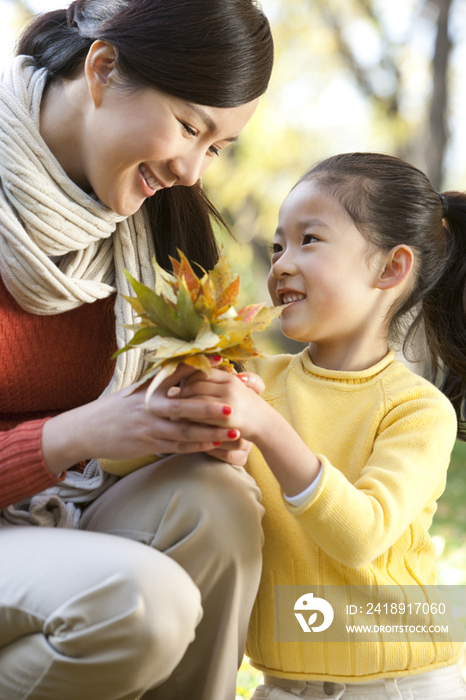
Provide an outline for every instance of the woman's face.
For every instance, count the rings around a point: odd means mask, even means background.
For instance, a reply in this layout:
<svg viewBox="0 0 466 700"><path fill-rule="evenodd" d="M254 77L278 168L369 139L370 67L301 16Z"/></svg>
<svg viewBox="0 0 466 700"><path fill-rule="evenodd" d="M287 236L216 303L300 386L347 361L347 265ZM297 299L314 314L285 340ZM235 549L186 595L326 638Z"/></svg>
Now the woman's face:
<svg viewBox="0 0 466 700"><path fill-rule="evenodd" d="M138 210L146 198L153 196L162 188L178 185L190 186L195 184L221 151L239 136L240 132L255 111L257 100L238 107L218 108L194 104L152 88L147 88L131 92L110 83L103 86L99 100L95 100L84 122L84 130L81 136L81 153L82 187L93 191L104 204L120 215L129 216Z"/></svg>

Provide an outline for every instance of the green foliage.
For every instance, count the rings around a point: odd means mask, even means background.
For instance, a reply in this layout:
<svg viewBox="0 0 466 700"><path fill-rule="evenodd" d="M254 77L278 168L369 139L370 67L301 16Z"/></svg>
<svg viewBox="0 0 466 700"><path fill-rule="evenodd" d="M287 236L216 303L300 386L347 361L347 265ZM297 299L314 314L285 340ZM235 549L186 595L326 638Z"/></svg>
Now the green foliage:
<svg viewBox="0 0 466 700"><path fill-rule="evenodd" d="M448 471L446 488L438 503L438 510L434 517L431 533L438 548L438 577L440 583L449 584L466 584L466 549L465 545L466 523L466 443L457 441L453 451L451 463Z"/></svg>
<svg viewBox="0 0 466 700"><path fill-rule="evenodd" d="M253 668L249 663L247 658L244 656L241 667L238 673L236 695L237 700L244 699L250 699L255 689L262 681L262 673Z"/></svg>
<svg viewBox="0 0 466 700"><path fill-rule="evenodd" d="M451 463L448 472L447 485L444 493L439 501L438 508L434 521L434 526L435 534L442 534L447 535L450 540L458 542L462 540L465 534L466 520L466 442L457 441L453 451Z"/></svg>

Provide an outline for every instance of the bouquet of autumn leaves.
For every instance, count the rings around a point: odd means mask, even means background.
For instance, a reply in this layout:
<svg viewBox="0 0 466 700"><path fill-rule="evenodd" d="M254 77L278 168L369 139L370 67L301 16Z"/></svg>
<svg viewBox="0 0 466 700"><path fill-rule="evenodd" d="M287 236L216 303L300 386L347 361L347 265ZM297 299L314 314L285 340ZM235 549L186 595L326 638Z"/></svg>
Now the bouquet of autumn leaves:
<svg viewBox="0 0 466 700"><path fill-rule="evenodd" d="M137 345L145 350L146 369L138 385L152 379L146 392L146 403L159 385L176 370L179 364L184 363L204 372L208 377L211 373L211 365L207 356L216 355L222 357L220 366L234 372L234 361L240 362L260 355L251 337L251 333L265 329L281 311L280 307L265 308L263 304L252 304L236 311L235 306L239 294L240 277L232 273L223 250L215 267L209 273L201 269L200 277L195 272L184 254L178 250L180 261L170 258L173 274L160 267L154 259L155 279L155 291L137 281L125 270L126 276L136 293L136 297L125 297L135 311L138 321L124 327L135 331L134 338L116 354L120 354Z"/></svg>

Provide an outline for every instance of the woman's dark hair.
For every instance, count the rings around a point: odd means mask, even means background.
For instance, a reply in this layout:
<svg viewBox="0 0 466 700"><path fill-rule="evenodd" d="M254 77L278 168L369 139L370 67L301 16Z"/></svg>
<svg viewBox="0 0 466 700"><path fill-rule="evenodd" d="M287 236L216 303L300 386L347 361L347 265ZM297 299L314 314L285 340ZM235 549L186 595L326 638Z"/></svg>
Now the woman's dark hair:
<svg viewBox="0 0 466 700"><path fill-rule="evenodd" d="M300 181L312 180L340 202L358 229L374 247L385 251L404 243L412 248L415 256L414 283L395 309L390 320L390 337L399 335L402 328L406 329L406 318L411 318L404 341L404 350L417 329L423 328L434 382L441 376L441 389L452 402L458 418L458 437L466 441L466 425L464 417L466 402L466 195L458 192L437 193L425 174L413 166L393 156L370 153L354 153L334 156L318 164L303 176Z"/></svg>
<svg viewBox="0 0 466 700"><path fill-rule="evenodd" d="M124 82L133 88L154 87L173 96L198 104L223 108L239 106L255 99L265 92L270 77L273 60L273 42L268 21L256 0L75 0L68 8L39 15L26 29L18 43L17 54L32 55L38 67L46 67L51 79L72 78L83 63L94 40L107 41L116 48L118 72ZM187 188L178 186L157 193L145 203L152 225L161 265L168 265L167 252L173 255L177 247L182 248L188 257L208 268L216 261L218 255L209 215L222 219L198 186ZM201 257L195 260L193 252Z"/></svg>

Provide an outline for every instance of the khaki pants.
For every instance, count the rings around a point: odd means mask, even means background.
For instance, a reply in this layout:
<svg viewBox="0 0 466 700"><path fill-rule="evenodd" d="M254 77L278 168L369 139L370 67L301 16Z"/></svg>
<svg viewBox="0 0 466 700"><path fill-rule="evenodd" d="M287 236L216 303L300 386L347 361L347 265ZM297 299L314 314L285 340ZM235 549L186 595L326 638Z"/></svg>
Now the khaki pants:
<svg viewBox="0 0 466 700"><path fill-rule="evenodd" d="M0 700L180 700L231 700L235 699L236 674L243 652L249 617L259 582L263 536L260 523L263 514L258 487L242 468L222 463L204 455L173 456L124 477L85 510L79 531L16 526L0 528Z"/></svg>

